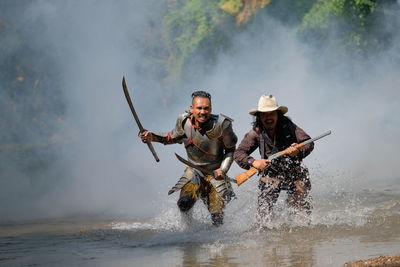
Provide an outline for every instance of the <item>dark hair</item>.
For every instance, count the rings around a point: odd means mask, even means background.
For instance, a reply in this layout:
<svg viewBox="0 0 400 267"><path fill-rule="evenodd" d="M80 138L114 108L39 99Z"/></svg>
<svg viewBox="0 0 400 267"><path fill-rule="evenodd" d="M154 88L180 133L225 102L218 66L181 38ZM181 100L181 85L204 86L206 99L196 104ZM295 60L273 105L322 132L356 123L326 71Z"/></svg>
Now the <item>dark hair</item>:
<svg viewBox="0 0 400 267"><path fill-rule="evenodd" d="M265 130L261 120L260 117L261 112L257 112L254 116L254 120L252 123L253 128L258 128L261 130ZM277 110L278 116L277 125L278 129L286 120L292 121L291 120L288 116L286 116L279 110Z"/></svg>
<svg viewBox="0 0 400 267"><path fill-rule="evenodd" d="M193 92L191 96L193 100L195 97L199 97L208 98L211 102L211 96L208 92L202 91L197 91Z"/></svg>

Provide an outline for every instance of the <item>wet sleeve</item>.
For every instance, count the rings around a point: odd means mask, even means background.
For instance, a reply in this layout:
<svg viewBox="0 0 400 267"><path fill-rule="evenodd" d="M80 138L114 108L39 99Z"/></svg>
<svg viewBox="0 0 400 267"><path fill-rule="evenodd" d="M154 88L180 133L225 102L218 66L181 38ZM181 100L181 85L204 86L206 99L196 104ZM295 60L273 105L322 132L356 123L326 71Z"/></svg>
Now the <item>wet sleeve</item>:
<svg viewBox="0 0 400 267"><path fill-rule="evenodd" d="M250 155L258 148L259 144L259 138L257 133L253 128L252 130L245 134L244 138L243 139L237 148L234 153L234 159L239 166L245 169L248 169L252 167L252 163L253 163L255 159L251 156Z"/></svg>
<svg viewBox="0 0 400 267"><path fill-rule="evenodd" d="M297 141L297 143L301 143L311 138L305 131L296 125L295 126L295 133ZM309 155L313 149L314 148L314 144L313 142L309 144L308 144L303 147L298 150L300 150L299 157L302 159Z"/></svg>

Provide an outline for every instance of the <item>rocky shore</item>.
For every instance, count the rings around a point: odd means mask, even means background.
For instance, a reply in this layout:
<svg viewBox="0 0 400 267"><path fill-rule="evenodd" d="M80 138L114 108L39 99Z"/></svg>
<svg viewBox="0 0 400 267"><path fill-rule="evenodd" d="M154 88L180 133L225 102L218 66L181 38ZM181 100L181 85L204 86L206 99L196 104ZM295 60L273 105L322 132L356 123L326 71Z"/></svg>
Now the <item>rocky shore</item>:
<svg viewBox="0 0 400 267"><path fill-rule="evenodd" d="M388 267L400 267L400 255L396 255L398 256L382 256L371 258L364 260L359 260L345 263L343 267L379 267L383 266Z"/></svg>

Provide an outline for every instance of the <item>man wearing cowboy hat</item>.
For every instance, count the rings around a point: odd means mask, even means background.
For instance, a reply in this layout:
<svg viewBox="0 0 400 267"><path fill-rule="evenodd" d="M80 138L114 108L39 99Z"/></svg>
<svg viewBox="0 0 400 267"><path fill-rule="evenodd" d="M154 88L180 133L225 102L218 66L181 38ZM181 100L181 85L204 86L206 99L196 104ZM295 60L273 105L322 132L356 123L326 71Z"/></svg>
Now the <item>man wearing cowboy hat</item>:
<svg viewBox="0 0 400 267"><path fill-rule="evenodd" d="M313 150L314 144L311 143L299 149L294 146L310 138L303 130L291 121L291 119L284 115L289 109L284 106L279 106L274 96L270 95L262 95L259 100L257 109L250 110L249 113L254 116L253 127L244 137L234 154L234 159L241 168L248 169L253 167L259 170L261 177L259 181L259 186L260 192L258 198L258 216L262 223L270 219L272 208L279 196L281 190L287 190L288 196L287 203L292 207L298 211L304 211L309 215L311 211L311 205L308 199L308 193L311 187L307 169L301 165L301 161ZM271 162L267 157L282 150L287 149L290 155L281 157ZM257 160L249 155L258 148L262 159Z"/></svg>
<svg viewBox="0 0 400 267"><path fill-rule="evenodd" d="M217 226L223 224L223 210L226 204L234 195L230 182L226 180L226 175L233 161L233 154L237 141L237 137L233 131L232 126L232 119L221 114L215 115L211 113L211 95L203 91L197 91L192 94L192 102L189 108L190 111L179 115L174 129L166 135L160 135L147 131L140 133L140 137L144 143L149 141L167 144L183 143L186 149L189 161L193 164L206 170L207 172L211 171L215 175L210 175L191 167L187 167L184 173L177 183L168 193L168 195L180 190L180 196L177 204L180 210L183 214L187 214L199 197L203 200L211 214L212 223Z"/></svg>

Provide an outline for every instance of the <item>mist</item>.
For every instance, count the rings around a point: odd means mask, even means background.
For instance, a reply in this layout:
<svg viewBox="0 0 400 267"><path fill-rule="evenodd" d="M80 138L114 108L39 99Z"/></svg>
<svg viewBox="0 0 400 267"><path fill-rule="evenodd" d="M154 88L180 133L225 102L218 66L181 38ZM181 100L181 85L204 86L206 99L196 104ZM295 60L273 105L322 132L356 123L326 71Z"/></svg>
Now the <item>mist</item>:
<svg viewBox="0 0 400 267"><path fill-rule="evenodd" d="M47 79L47 102L39 104L50 108L47 114L38 114L49 122L49 126L57 129L44 146L37 146L29 153L2 148L0 152L2 161L0 172L0 221L6 221L77 216L92 216L142 218L158 214L165 206L174 208L178 195L167 196L168 191L180 177L185 167L174 158L174 152L185 156L184 148L180 145L165 146L158 143L154 145L161 161L156 163L147 147L137 137L138 130L122 92L121 81L124 75L134 104L145 128L157 132L167 132L173 128L178 114L186 110L190 104L190 94L197 89L212 93L213 113L222 113L234 119L233 127L240 140L250 130L252 119L248 111L256 106L261 94L275 94L279 104L289 107L288 116L312 137L331 129L333 134L317 142L315 149L304 162L310 169L312 181L316 182L312 190L317 194L330 189L320 185L334 181L336 187L370 188L382 183L398 183L400 177L396 148L400 146L400 121L395 112L399 104L400 64L399 27L393 27L393 18L385 25L395 38L390 48L363 59L338 57L342 52L330 46L323 54L310 43L305 43L296 37L296 33L272 18L259 20L258 27L265 29L265 34L244 31L235 37L232 53L221 54L213 67L205 72L193 66L191 77L197 77L176 88L164 88L157 75L137 68L147 60L144 40L149 33L144 30L149 23L159 26L163 5L156 1L114 1L79 1L28 1L14 8L13 28L30 41L34 53L25 55L33 60L46 60L52 66ZM8 129L2 128L4 138L12 136L17 140L43 140L44 133L35 130L29 111L20 116L11 112L2 112L1 121L18 121L17 125L27 125L33 128L19 128L7 136ZM42 157L49 158L52 165L32 170L29 163ZM6 105L10 97L0 88L1 105ZM235 163L229 173L232 177L242 171ZM10 44L5 46L11 55L19 47ZM398 16L392 10L386 10L389 17ZM65 115L56 119L51 115L61 113ZM18 101L22 106L30 97ZM3 5L12 5L10 0ZM395 24L400 25L398 17Z"/></svg>

